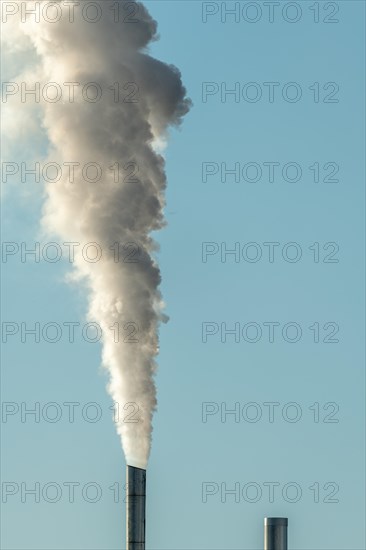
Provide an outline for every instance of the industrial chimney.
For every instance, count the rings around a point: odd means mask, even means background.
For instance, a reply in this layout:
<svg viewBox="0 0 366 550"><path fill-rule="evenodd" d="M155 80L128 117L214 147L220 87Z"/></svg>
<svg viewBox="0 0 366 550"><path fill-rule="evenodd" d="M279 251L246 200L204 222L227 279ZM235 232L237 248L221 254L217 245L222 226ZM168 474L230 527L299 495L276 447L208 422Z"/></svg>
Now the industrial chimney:
<svg viewBox="0 0 366 550"><path fill-rule="evenodd" d="M127 465L126 482L126 550L145 550L145 522L146 500L146 470Z"/></svg>
<svg viewBox="0 0 366 550"><path fill-rule="evenodd" d="M287 536L288 518L264 518L264 550L288 550L287 541Z"/></svg>

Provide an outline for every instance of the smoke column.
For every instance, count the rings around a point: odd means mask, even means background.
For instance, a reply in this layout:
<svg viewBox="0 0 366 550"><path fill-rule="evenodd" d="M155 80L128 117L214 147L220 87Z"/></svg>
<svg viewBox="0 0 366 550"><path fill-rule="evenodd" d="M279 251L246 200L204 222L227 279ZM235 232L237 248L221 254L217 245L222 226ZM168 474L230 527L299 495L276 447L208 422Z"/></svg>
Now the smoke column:
<svg viewBox="0 0 366 550"><path fill-rule="evenodd" d="M162 298L159 288L161 277L154 255L157 247L149 233L164 227L164 196L166 181L163 157L158 153L170 125L178 125L189 109L190 104L178 70L149 56L146 48L156 37L157 25L142 4L120 1L116 12L116 1L91 2L101 9L87 12L89 19L101 13L101 18L94 24L84 18L82 11L84 1L73 5L73 22L60 1L63 17L53 24L41 16L38 22L30 15L23 24L18 13L18 23L12 25L14 33L20 31L37 51L36 66L28 68L27 84L40 80L41 86L53 82L68 90L68 100L53 102L40 97L41 119L49 141L47 161L57 162L63 169L60 179L45 184L45 197L42 225L46 234L61 242L80 243L78 247L72 247L74 260L71 277L87 288L89 304L88 319L101 327L103 335L102 361L109 374L109 393L120 408L117 424L127 463L138 468L146 468L151 443L152 417L157 403L154 379L160 322L165 320ZM99 88L104 96L94 102ZM33 9L36 2L21 2ZM86 176L82 169L90 163ZM49 87L48 96L55 95ZM53 16L50 8L48 19ZM120 94L117 98L117 82Z"/></svg>

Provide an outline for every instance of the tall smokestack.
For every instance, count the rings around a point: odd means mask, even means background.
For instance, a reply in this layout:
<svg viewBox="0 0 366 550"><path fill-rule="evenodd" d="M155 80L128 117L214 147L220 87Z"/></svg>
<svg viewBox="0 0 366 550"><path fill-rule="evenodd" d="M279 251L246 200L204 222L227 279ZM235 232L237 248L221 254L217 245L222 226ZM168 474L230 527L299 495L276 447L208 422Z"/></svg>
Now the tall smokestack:
<svg viewBox="0 0 366 550"><path fill-rule="evenodd" d="M287 539L287 534L288 518L264 518L264 550L288 550Z"/></svg>
<svg viewBox="0 0 366 550"><path fill-rule="evenodd" d="M127 487L126 494L126 550L145 550L145 522L146 500L146 470L127 465L126 482Z"/></svg>

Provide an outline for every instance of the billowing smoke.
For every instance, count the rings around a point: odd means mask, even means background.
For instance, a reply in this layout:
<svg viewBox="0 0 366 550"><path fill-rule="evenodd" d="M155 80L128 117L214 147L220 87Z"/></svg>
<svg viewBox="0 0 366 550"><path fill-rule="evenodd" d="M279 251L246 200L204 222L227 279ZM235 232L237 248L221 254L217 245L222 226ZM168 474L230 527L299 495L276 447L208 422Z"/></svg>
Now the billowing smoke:
<svg viewBox="0 0 366 550"><path fill-rule="evenodd" d="M88 319L103 329L103 365L109 370L109 392L119 408L117 425L128 465L145 468L150 450L153 414L157 403L154 379L160 322L165 320L164 306L159 288L161 277L154 255L157 247L150 234L164 226L164 196L166 181L163 158L158 152L165 140L167 127L178 124L190 108L178 69L150 57L145 49L156 36L157 26L142 3L122 2L109 1L89 2L89 10L82 12L86 2L76 2L71 11L60 1L61 18L53 22L59 12L54 5L37 20L28 14L22 24L19 10L17 26L36 50L37 65L27 72L28 88L39 80L43 131L47 134L49 145L46 160L62 167L61 176L45 183L43 226L47 234L63 243L67 241L74 254L72 278L79 281L87 290L89 302ZM58 85L66 97L57 101ZM34 9L35 2L27 2L28 8Z"/></svg>

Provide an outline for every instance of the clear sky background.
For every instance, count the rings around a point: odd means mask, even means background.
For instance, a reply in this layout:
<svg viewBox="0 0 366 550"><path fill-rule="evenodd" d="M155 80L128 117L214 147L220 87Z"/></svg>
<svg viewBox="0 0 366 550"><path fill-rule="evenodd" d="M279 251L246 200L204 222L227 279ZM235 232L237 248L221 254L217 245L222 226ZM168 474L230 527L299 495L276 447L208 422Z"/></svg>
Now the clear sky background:
<svg viewBox="0 0 366 550"><path fill-rule="evenodd" d="M262 549L264 516L289 517L289 547L294 550L364 550L364 411L364 76L365 2L298 2L303 11L298 23L285 22L280 5L271 24L266 6L259 1L263 16L255 23L245 21L242 10L239 23L231 15L223 23L220 11L203 22L201 1L156 1L145 3L159 24L160 39L151 50L156 57L179 67L194 106L180 131L173 131L166 153L168 180L167 227L157 237L161 245L159 259L163 276L162 289L171 321L162 327L158 379L158 408L154 421L153 444L148 470L147 523L147 548L157 550ZM77 330L75 342L69 344L66 332L58 343L22 341L18 333L3 346L2 400L20 406L57 402L63 416L55 423L29 415L23 423L20 412L2 419L2 481L20 490L2 505L2 548L9 550L111 550L125 548L124 459L112 420L105 373L100 368L100 345L84 341ZM19 254L3 264L3 320L18 323L85 322L86 302L82 291L63 282L68 263L21 262ZM38 240L42 194L39 186L13 183L4 197L3 240L31 244ZM218 93L201 100L204 81L234 88L236 81L249 95L255 91L244 87L249 82L257 82L263 97L255 103ZM225 183L220 178L221 162L232 168L235 163L261 165L262 177L254 183L228 175ZM257 343L223 335L222 322L229 329L257 322L263 332ZM12 160L26 161L34 148L41 154L46 143L19 143ZM303 174L297 182L286 181L281 175L284 164L297 162ZM297 323L303 333L298 342L290 344L281 334L286 323ZM283 100L283 85L295 81L303 94L298 102ZM63 488L59 502L51 503L53 487L42 497L42 490L50 481ZM21 491L21 482L29 489L38 482L41 488L40 502ZM209 162L220 171L203 182L202 164ZM85 404L95 402L103 417L95 423L85 420L96 412ZM221 256L219 251L236 247L244 252L236 263L234 255ZM266 162L280 163L273 182L269 182ZM279 82L272 104L264 82ZM73 423L69 422L66 402L78 402ZM97 484L103 494L97 503L88 502L95 494L89 483ZM202 260L202 246L209 241L215 253ZM202 342L203 323L218 331ZM268 262L268 242L277 242L274 261ZM67 482L76 482L74 503L69 502ZM272 344L268 337L268 322L278 323ZM249 262L256 249L245 244L254 243L263 256L256 262ZM291 263L295 249L284 245L295 242L302 259ZM314 101L314 90L308 89L317 81L320 87L319 103ZM268 420L269 402L276 403L273 423ZM320 163L320 182L314 180L314 163ZM322 89L329 81L337 84L340 91L329 97L335 86ZM248 327L247 340L253 339L257 324ZM207 402L215 414L202 418ZM319 262L314 261L314 244L319 243ZM288 326L287 339L294 339L294 325ZM237 407L239 418L224 412ZM274 498L269 498L269 483L274 483ZM254 19L253 7L244 16ZM294 18L293 7L284 16ZM313 339L319 325L319 343ZM287 179L295 179L290 166ZM319 7L319 24L313 21ZM330 177L336 164L339 172ZM237 494L224 493L236 488Z"/></svg>

